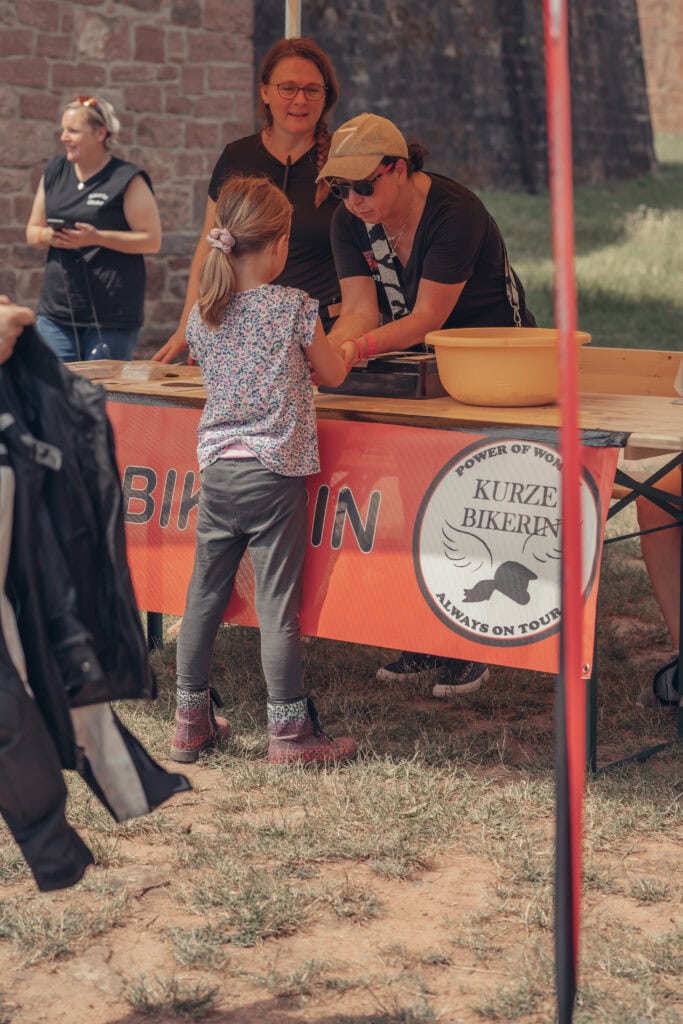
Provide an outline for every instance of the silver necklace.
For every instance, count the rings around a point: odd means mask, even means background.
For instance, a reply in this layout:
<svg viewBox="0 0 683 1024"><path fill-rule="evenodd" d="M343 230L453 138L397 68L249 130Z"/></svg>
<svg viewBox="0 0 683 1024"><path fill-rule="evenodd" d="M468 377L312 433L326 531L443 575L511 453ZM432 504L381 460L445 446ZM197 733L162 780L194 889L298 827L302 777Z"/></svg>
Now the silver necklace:
<svg viewBox="0 0 683 1024"><path fill-rule="evenodd" d="M396 256L396 248L407 226L411 216L413 203L414 199L414 195L411 195L406 213L406 217L403 223L396 232L392 235L389 234L384 224L382 226L385 232L391 250L390 254L392 257Z"/></svg>
<svg viewBox="0 0 683 1024"><path fill-rule="evenodd" d="M86 186L86 182L98 174L111 162L112 156L110 153L107 158L103 164L94 172L89 175L85 180L77 180L77 190L80 191L84 190ZM76 172L74 167L74 173L77 178Z"/></svg>
<svg viewBox="0 0 683 1024"><path fill-rule="evenodd" d="M406 219L399 229L392 235L387 232L386 227L383 225L387 239L392 250L397 246L408 224L408 217Z"/></svg>

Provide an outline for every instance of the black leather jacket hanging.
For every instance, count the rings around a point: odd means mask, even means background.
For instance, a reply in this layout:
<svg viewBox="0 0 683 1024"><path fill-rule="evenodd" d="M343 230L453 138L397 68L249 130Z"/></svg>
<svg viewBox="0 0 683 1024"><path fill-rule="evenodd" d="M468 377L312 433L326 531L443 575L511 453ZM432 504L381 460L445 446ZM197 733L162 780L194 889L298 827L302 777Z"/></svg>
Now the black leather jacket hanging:
<svg viewBox="0 0 683 1024"><path fill-rule="evenodd" d="M102 716L103 729L114 729L144 795L145 806L126 814L112 786L112 799L108 799L106 771L95 775L86 750L75 742L71 710L112 700L155 697L156 690L127 564L120 483L103 390L69 371L29 327L25 329L10 360L0 370L0 437L15 475L14 521L6 590L13 606L24 651L28 686L63 768L76 768L116 818L142 813L189 786L184 776L167 773L157 765L112 713ZM33 814L18 795L16 771L26 771L26 747L20 759L5 724L0 733L0 809L17 838L41 888L60 887L52 881L62 845L68 858L74 856L74 843L45 832L45 841L52 842L51 876L40 877L40 829L49 816L59 815L59 786L55 784L50 808ZM21 682L4 646L0 645L0 679L23 708L26 722L35 718L16 688ZM47 776L40 750L44 737L23 728L23 744L34 743L37 767ZM36 777L25 788L34 801L42 786ZM62 864L63 876L80 875ZM12 825L21 817L21 835Z"/></svg>

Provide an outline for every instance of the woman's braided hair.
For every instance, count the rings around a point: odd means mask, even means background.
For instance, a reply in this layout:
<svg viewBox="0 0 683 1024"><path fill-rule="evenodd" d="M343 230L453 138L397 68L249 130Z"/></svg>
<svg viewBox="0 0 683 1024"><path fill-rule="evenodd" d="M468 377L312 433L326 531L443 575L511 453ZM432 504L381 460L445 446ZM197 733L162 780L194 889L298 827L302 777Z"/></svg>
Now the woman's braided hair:
<svg viewBox="0 0 683 1024"><path fill-rule="evenodd" d="M327 159L331 140L331 135L327 121L327 116L336 104L339 94L339 88L335 72L331 62L325 53L312 39L303 37L295 37L279 40L269 49L262 62L260 72L260 83L268 86L274 69L279 61L287 57L299 57L313 63L321 73L326 89L323 111L315 129L316 161L317 169L321 170ZM316 198L316 206L320 205L329 194L329 186L324 180L317 185ZM269 106L261 100L261 110L267 128L272 126L273 120Z"/></svg>

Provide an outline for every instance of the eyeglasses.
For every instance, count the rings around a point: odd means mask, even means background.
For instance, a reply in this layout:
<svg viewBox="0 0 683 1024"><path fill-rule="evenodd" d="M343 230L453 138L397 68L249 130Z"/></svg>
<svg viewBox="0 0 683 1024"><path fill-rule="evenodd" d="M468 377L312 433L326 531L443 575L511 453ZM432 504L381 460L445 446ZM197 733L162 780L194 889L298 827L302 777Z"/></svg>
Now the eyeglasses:
<svg viewBox="0 0 683 1024"><path fill-rule="evenodd" d="M281 83L268 83L274 86L281 97L290 100L295 98L299 92L303 92L306 99L311 100L318 100L322 98L328 90L325 86L313 83L302 87L293 82L283 82Z"/></svg>
<svg viewBox="0 0 683 1024"><path fill-rule="evenodd" d="M359 196L366 197L371 196L374 192L375 186L375 182L389 172L395 167L395 162L384 166L373 178L360 180L355 182L346 182L330 181L330 191L332 195L341 200L348 200L350 189Z"/></svg>

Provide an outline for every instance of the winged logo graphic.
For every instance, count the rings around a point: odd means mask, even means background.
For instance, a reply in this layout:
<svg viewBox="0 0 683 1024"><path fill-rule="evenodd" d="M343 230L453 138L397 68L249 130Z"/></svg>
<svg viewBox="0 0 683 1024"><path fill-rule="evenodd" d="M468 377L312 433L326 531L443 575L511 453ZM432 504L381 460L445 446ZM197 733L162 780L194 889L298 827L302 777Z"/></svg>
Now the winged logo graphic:
<svg viewBox="0 0 683 1024"><path fill-rule="evenodd" d="M464 602L488 601L496 590L521 606L530 602L529 586L538 579L537 573L522 561L507 559L497 564L491 547L475 533L456 527L445 520L442 527L443 550L447 559L458 569L467 569L471 574L482 570L491 576L480 580L472 587L464 591ZM556 536L551 538L534 535L528 535L520 546L520 557L542 563L559 560L561 553Z"/></svg>

